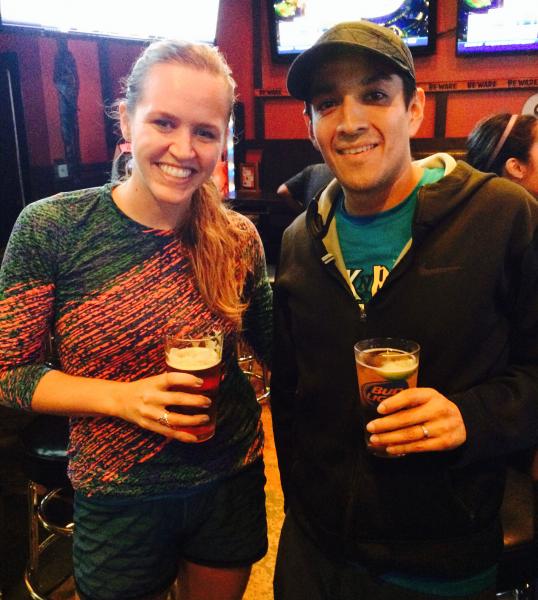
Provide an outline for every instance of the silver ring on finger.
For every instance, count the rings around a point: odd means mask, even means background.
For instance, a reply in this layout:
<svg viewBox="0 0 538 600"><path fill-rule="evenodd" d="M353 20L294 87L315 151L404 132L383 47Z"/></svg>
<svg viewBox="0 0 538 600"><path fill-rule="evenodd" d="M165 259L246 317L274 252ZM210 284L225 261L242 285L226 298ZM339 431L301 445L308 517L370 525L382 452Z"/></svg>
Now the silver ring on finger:
<svg viewBox="0 0 538 600"><path fill-rule="evenodd" d="M421 430L422 428L423 438L426 439L430 438L431 435L428 429L425 424L420 424Z"/></svg>
<svg viewBox="0 0 538 600"><path fill-rule="evenodd" d="M164 411L162 415L158 418L158 422L162 425L166 427L170 427L170 425L168 419L168 411Z"/></svg>

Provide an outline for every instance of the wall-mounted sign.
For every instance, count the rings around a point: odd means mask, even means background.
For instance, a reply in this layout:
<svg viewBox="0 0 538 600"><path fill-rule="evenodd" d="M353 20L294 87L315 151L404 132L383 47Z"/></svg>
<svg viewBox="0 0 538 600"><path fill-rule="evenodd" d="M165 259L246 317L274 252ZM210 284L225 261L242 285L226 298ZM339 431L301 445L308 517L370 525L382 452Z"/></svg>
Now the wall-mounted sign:
<svg viewBox="0 0 538 600"><path fill-rule="evenodd" d="M446 82L420 82L416 85L423 88L427 92L433 93L438 92L480 91L486 91L502 89L519 89L538 88L538 76L534 77L505 79L477 79L464 81Z"/></svg>
<svg viewBox="0 0 538 600"><path fill-rule="evenodd" d="M538 76L533 76L529 77L525 77L506 79L476 79L464 81L417 82L417 85L423 88L428 93L454 92L469 91L486 91L504 89L527 89L538 88ZM281 88L259 88L254 90L256 97L265 98L290 98L288 91Z"/></svg>

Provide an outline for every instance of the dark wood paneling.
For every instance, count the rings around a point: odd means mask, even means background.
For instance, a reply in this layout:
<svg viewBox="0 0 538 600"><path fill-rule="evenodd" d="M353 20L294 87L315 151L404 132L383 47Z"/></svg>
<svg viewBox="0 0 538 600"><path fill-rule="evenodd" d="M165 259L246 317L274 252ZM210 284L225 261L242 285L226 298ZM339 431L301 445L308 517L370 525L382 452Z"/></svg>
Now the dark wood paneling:
<svg viewBox="0 0 538 600"><path fill-rule="evenodd" d="M29 191L28 165L29 163L24 119L20 89L18 63L16 53L0 53L0 247L4 247L7 242L17 216L28 201Z"/></svg>

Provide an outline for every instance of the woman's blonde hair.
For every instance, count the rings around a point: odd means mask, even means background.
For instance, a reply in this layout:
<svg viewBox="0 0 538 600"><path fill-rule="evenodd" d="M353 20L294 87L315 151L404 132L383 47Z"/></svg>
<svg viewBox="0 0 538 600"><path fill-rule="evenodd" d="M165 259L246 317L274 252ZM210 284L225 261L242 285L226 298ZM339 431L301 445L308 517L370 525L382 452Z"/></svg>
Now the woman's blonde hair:
<svg viewBox="0 0 538 600"><path fill-rule="evenodd" d="M231 211L224 206L222 197L212 180L208 180L193 194L190 213L187 220L176 233L189 250L192 267L202 296L211 309L238 325L246 305L242 300L242 288L248 274L248 265L241 257L241 250L244 246L246 231L241 227ZM161 63L175 63L220 76L229 91L229 119L232 115L236 85L226 60L216 48L207 45L171 40L157 41L147 47L135 63L129 75L124 81L124 97L121 101L125 102L128 113L133 114L142 95L146 78L153 65Z"/></svg>

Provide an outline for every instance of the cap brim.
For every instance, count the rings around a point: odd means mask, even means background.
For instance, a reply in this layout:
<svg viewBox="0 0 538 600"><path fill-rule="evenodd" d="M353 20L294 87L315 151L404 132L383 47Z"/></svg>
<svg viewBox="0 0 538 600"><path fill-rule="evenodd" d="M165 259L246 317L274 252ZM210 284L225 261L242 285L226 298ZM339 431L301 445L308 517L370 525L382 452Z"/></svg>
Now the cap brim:
<svg viewBox="0 0 538 600"><path fill-rule="evenodd" d="M389 57L385 54L365 45L364 46L354 42L337 41L333 42L328 41L316 46L313 46L298 56L291 65L287 77L287 87L290 94L297 99L306 101L310 101L311 80L317 66L325 61L336 57L344 52L352 51L358 54L367 54L375 56L397 69L401 74L406 75L414 80L414 75L405 67L395 60Z"/></svg>

